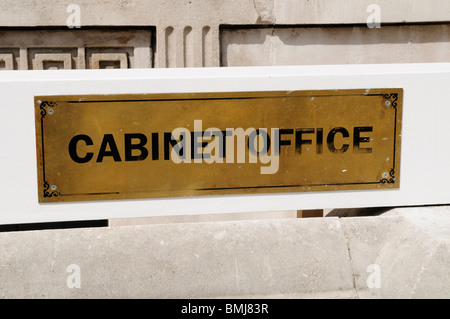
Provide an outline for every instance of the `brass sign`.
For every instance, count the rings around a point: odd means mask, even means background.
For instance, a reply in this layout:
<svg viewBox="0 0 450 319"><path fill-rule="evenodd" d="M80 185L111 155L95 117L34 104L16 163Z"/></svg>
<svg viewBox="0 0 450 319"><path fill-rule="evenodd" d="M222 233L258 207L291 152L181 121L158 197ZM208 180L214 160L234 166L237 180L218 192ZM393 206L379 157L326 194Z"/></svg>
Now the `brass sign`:
<svg viewBox="0 0 450 319"><path fill-rule="evenodd" d="M399 188L400 143L403 89L364 89L360 90L342 90L170 94L93 95L73 96L35 96L39 202L124 199L208 195Z"/></svg>

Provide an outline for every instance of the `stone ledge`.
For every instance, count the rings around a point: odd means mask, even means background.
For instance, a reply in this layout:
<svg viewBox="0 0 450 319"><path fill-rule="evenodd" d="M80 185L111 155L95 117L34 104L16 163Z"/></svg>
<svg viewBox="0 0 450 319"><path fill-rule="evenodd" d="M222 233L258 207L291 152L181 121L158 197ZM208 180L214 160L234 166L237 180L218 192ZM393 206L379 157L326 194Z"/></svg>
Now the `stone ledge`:
<svg viewBox="0 0 450 319"><path fill-rule="evenodd" d="M393 209L381 216L340 218L334 217L322 218L212 222L177 224L130 226L0 233L0 298L446 298L450 297L450 230L450 207L424 207ZM80 272L80 288L68 288L67 281L73 274L68 265L78 265ZM369 266L378 266L380 287L369 288L369 278L374 276L377 269Z"/></svg>
<svg viewBox="0 0 450 319"><path fill-rule="evenodd" d="M353 289L351 269L344 234L338 218L302 220L297 219L157 225L22 232L0 233L0 297L7 298L217 298L228 296L310 294L333 291L347 291ZM67 267L73 264L78 265L80 269L81 288L69 289L66 284L68 276Z"/></svg>
<svg viewBox="0 0 450 319"><path fill-rule="evenodd" d="M450 298L450 292L450 220L450 206L399 208L390 210L381 216L373 217L357 217L340 219L348 239L351 256L355 271L355 283L359 298ZM367 280L374 270L368 267L375 264L379 271L379 288L368 289Z"/></svg>

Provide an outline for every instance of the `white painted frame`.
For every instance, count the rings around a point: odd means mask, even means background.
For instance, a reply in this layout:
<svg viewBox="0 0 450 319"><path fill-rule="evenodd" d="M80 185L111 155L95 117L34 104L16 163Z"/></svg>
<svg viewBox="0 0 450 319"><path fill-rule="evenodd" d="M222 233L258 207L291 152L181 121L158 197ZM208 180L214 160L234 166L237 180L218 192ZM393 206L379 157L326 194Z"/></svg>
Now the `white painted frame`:
<svg viewBox="0 0 450 319"><path fill-rule="evenodd" d="M26 71L0 71L0 94L3 103L0 119L0 224L44 222L175 215L284 210L423 205L450 203L450 63L418 64L352 65L231 68L90 70ZM377 190L340 191L246 195L236 195L86 202L38 204L35 124L33 99L35 95L112 94L195 92L345 89L358 89L363 88L404 88L402 133L400 189Z"/></svg>

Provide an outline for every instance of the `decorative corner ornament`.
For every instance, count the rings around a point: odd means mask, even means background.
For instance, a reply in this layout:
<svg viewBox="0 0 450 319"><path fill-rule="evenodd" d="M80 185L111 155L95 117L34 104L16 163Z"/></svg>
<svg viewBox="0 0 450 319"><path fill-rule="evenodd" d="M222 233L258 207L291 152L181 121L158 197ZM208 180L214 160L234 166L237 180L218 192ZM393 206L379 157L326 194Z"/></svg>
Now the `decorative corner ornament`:
<svg viewBox="0 0 450 319"><path fill-rule="evenodd" d="M57 191L54 190L57 188L53 187L50 187L49 183L46 181L44 182L43 197L46 198L57 197L61 194Z"/></svg>
<svg viewBox="0 0 450 319"><path fill-rule="evenodd" d="M56 102L48 101L42 101L38 100L37 102L39 105L40 109L40 113L42 120L47 114L47 113L51 114L53 113L53 109L51 109L57 105L57 103ZM47 111L46 107L49 107L52 108Z"/></svg>
<svg viewBox="0 0 450 319"><path fill-rule="evenodd" d="M392 93L388 94L384 94L383 96L386 100L385 104L388 106L392 105L393 108L397 108L398 93Z"/></svg>
<svg viewBox="0 0 450 319"><path fill-rule="evenodd" d="M382 177L383 177L380 181L380 183L384 184L388 183L389 184L395 183L395 170L394 168L390 170L389 175L386 173L384 173Z"/></svg>

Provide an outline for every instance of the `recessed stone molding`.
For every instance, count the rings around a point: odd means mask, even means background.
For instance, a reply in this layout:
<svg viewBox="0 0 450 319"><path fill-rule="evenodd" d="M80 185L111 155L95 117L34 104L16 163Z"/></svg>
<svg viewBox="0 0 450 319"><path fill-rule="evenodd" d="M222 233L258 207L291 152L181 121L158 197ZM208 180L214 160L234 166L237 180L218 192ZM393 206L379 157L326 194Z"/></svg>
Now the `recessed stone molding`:
<svg viewBox="0 0 450 319"><path fill-rule="evenodd" d="M13 62L13 55L12 53L8 54L4 53L0 53L0 70L12 70L14 69Z"/></svg>
<svg viewBox="0 0 450 319"><path fill-rule="evenodd" d="M49 54L44 54L35 54L35 60L34 58L35 64L33 69L40 70L44 70L67 69L72 69L71 56L69 53Z"/></svg>
<svg viewBox="0 0 450 319"><path fill-rule="evenodd" d="M383 26L378 29L370 29L366 25L348 26L343 25L322 27L318 26L299 26L285 27L273 26L267 27L231 26L223 27L221 31L221 66L256 66L279 65L313 65L336 64L413 63L450 62L450 24L443 23L430 25L393 25Z"/></svg>
<svg viewBox="0 0 450 319"><path fill-rule="evenodd" d="M128 61L126 53L93 53L91 57L91 63L89 69L110 69L119 68L123 69L128 68Z"/></svg>
<svg viewBox="0 0 450 319"><path fill-rule="evenodd" d="M94 28L84 29L44 29L40 28L0 30L0 54L7 54L4 60L0 60L0 70L9 68L23 70L68 69L79 69L94 68L94 63L96 64L95 68L150 68L154 67L153 54L154 50L152 41L154 32L151 27L138 29L133 27L98 29ZM95 53L94 61L90 60Z"/></svg>

